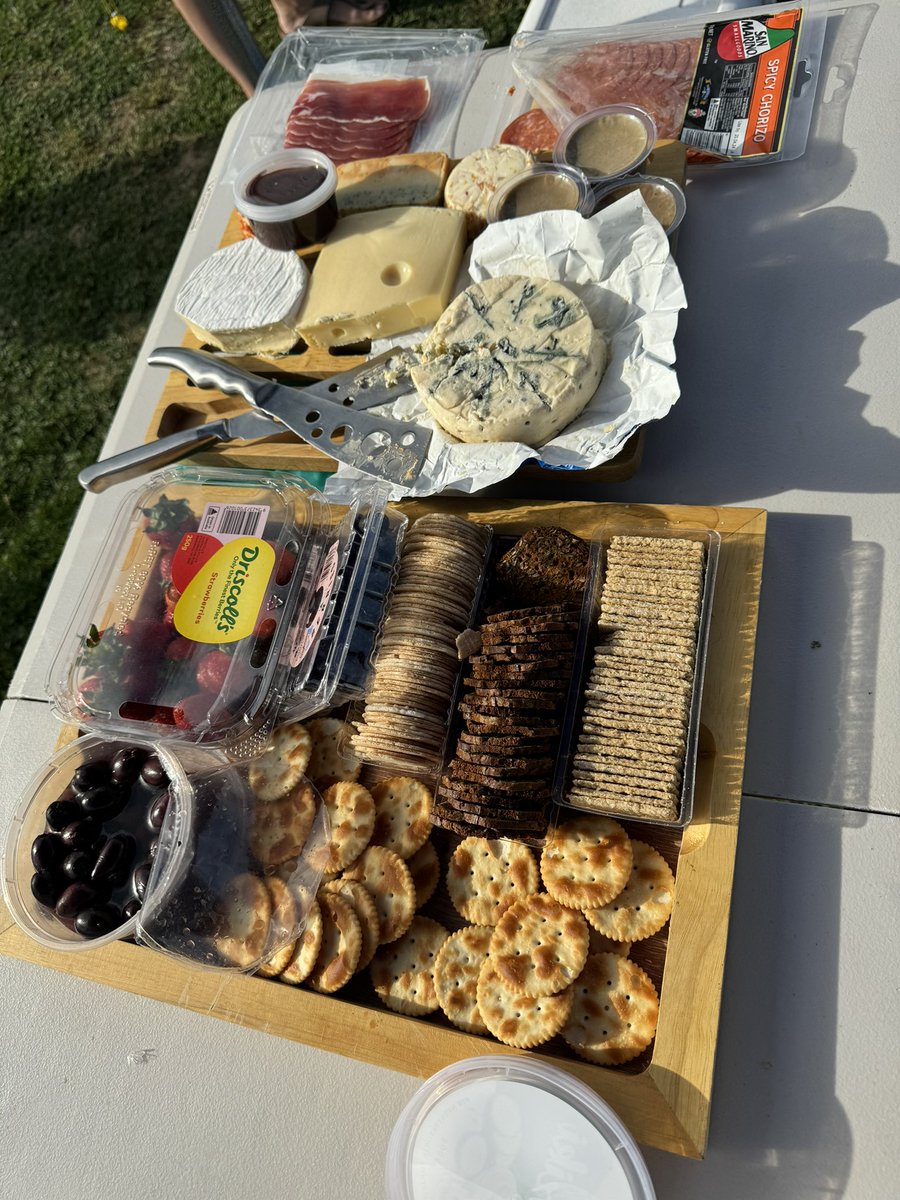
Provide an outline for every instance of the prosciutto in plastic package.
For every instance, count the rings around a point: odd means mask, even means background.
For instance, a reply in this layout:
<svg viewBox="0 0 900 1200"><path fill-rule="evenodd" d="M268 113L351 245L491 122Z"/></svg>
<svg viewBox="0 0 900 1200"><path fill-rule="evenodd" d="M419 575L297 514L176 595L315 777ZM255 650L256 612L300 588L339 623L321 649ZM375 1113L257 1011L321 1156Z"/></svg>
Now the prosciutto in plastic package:
<svg viewBox="0 0 900 1200"><path fill-rule="evenodd" d="M302 28L285 38L270 58L245 113L223 181L230 183L257 159L284 147L303 146L323 151L337 163L409 152L436 151L452 154L461 108L477 71L485 39L480 30L435 30L319 28Z"/></svg>

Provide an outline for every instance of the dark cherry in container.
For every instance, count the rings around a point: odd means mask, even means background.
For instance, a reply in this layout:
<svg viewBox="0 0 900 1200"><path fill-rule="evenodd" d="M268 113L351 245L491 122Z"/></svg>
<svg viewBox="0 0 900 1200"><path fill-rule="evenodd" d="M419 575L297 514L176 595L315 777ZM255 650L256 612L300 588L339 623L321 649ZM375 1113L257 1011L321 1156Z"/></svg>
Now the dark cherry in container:
<svg viewBox="0 0 900 1200"><path fill-rule="evenodd" d="M303 248L323 241L336 223L338 214L335 192L337 179L334 163L325 155L312 149L294 148L276 152L258 160L240 174L234 184L234 200L236 208L246 218L259 242L272 249L289 251Z"/></svg>

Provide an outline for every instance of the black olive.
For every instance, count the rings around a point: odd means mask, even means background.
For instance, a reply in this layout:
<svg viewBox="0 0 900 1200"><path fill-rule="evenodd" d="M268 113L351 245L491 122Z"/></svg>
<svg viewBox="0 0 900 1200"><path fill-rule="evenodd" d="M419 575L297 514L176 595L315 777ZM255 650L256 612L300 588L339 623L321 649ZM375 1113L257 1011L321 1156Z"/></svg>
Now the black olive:
<svg viewBox="0 0 900 1200"><path fill-rule="evenodd" d="M45 814L46 821L50 829L56 832L61 832L66 826L79 819L81 812L80 806L74 799L60 798L49 805Z"/></svg>
<svg viewBox="0 0 900 1200"><path fill-rule="evenodd" d="M63 873L70 881L85 882L89 880L94 863L95 857L85 850L74 850L63 860L62 867Z"/></svg>
<svg viewBox="0 0 900 1200"><path fill-rule="evenodd" d="M111 766L111 774L114 781L120 784L131 784L136 782L141 773L142 768L148 756L148 752L144 748L136 746L129 746L119 750L113 758Z"/></svg>
<svg viewBox="0 0 900 1200"><path fill-rule="evenodd" d="M31 851L31 860L37 872L52 873L59 868L66 853L66 848L60 836L54 833L46 833L37 836L32 844Z"/></svg>
<svg viewBox="0 0 900 1200"><path fill-rule="evenodd" d="M100 850L91 873L91 881L95 884L101 883L115 888L125 882L136 850L135 840L130 834L119 832L107 838Z"/></svg>
<svg viewBox="0 0 900 1200"><path fill-rule="evenodd" d="M74 822L66 827L61 834L61 839L68 849L91 849L98 841L102 833L102 829L99 820L92 818L84 818Z"/></svg>
<svg viewBox="0 0 900 1200"><path fill-rule="evenodd" d="M75 918L75 930L84 937L91 938L98 937L110 932L123 923L123 914L116 906L108 904L82 909Z"/></svg>
<svg viewBox="0 0 900 1200"><path fill-rule="evenodd" d="M110 763L103 761L96 761L80 765L72 775L71 786L80 797L86 791L95 787L109 783L111 779Z"/></svg>
<svg viewBox="0 0 900 1200"><path fill-rule="evenodd" d="M131 882L132 890L136 898L142 902L145 897L146 889L152 867L152 863L148 861L141 864L134 869Z"/></svg>
<svg viewBox="0 0 900 1200"><path fill-rule="evenodd" d="M141 901L135 898L133 898L126 902L122 909L122 914L123 920L128 921L140 911L141 907Z"/></svg>
<svg viewBox="0 0 900 1200"><path fill-rule="evenodd" d="M61 893L69 881L62 881L59 876L42 872L36 872L31 879L31 890L34 897L39 903L49 908L54 908Z"/></svg>
<svg viewBox="0 0 900 1200"><path fill-rule="evenodd" d="M170 800L170 794L168 790L164 792L151 804L148 815L148 822L152 830L159 830L162 826L164 819Z"/></svg>
<svg viewBox="0 0 900 1200"><path fill-rule="evenodd" d="M57 915L63 919L70 919L76 917L81 911L98 903L100 896L97 889L85 883L71 883L62 893L57 901L55 908Z"/></svg>
<svg viewBox="0 0 900 1200"><path fill-rule="evenodd" d="M112 784L87 789L83 792L80 799L82 811L89 816L97 816L102 820L109 819L121 812L127 802L128 796L127 792Z"/></svg>
<svg viewBox="0 0 900 1200"><path fill-rule="evenodd" d="M146 760L141 768L140 777L144 783L150 786L168 785L169 780L164 768L158 756L152 753Z"/></svg>

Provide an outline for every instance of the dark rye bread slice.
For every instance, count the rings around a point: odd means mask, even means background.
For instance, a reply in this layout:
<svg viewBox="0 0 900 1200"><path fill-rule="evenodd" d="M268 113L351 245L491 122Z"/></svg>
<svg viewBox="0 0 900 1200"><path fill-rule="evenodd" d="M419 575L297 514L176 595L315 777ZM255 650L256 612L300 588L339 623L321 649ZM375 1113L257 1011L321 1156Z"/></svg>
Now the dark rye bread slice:
<svg viewBox="0 0 900 1200"><path fill-rule="evenodd" d="M497 795L467 796L449 792L440 794L434 803L445 812L452 808L461 813L477 815L501 815L508 820L516 820L529 821L534 819L535 815L544 813L547 800L539 798L530 803L520 803L517 798L506 795Z"/></svg>
<svg viewBox="0 0 900 1200"><path fill-rule="evenodd" d="M498 822L508 829L516 829L520 831L534 831L544 829L548 817L543 809L523 812L501 807L493 808L486 806L479 810L473 806L463 809L450 802L437 801L432 815L439 817L446 817L452 820L463 820L472 824L493 827L497 827Z"/></svg>
<svg viewBox="0 0 900 1200"><path fill-rule="evenodd" d="M480 632L483 644L487 645L499 643L508 640L513 641L528 638L540 637L551 634L570 635L574 637L578 627L578 619L564 620L544 618L524 621L482 626Z"/></svg>
<svg viewBox="0 0 900 1200"><path fill-rule="evenodd" d="M555 763L555 758L549 755L533 755L527 756L521 753L515 758L511 754L495 753L482 753L468 746L458 744L456 748L456 760L469 763L474 766L493 767L514 772L551 770Z"/></svg>
<svg viewBox="0 0 900 1200"><path fill-rule="evenodd" d="M586 543L565 529L551 526L533 528L527 531L499 561L495 569L495 583L505 594L526 606L564 603L578 606L581 602L589 568L589 550Z"/></svg>
<svg viewBox="0 0 900 1200"><path fill-rule="evenodd" d="M522 621L532 617L573 617L577 618L580 612L580 602L578 605L572 604L557 604L506 610L488 614L484 618L484 626L491 626L498 623Z"/></svg>
<svg viewBox="0 0 900 1200"><path fill-rule="evenodd" d="M455 759L448 768L446 777L455 782L471 782L489 787L501 792L524 792L545 789L550 786L547 773L542 771L517 773L493 767L485 767Z"/></svg>

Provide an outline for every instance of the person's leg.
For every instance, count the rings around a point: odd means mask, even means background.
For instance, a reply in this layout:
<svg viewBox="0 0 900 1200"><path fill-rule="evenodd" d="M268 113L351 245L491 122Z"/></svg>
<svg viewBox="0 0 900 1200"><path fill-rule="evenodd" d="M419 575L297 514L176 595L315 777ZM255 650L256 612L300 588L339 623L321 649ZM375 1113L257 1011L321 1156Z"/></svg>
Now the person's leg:
<svg viewBox="0 0 900 1200"><path fill-rule="evenodd" d="M234 79L247 96L252 96L256 82L265 63L265 58L254 42L232 0L172 0L188 25L207 50Z"/></svg>
<svg viewBox="0 0 900 1200"><path fill-rule="evenodd" d="M331 0L327 3L312 4L309 0L271 0L278 18L279 28L284 35L304 25L371 25L381 19L389 9L388 0Z"/></svg>

